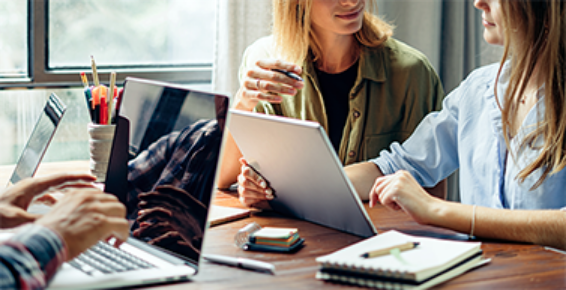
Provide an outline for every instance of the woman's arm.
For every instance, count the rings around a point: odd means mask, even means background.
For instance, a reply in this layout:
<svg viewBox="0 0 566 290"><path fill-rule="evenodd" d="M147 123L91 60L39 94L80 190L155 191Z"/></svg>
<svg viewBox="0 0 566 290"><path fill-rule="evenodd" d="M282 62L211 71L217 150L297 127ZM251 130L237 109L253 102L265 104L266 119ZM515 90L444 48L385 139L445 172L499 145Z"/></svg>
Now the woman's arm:
<svg viewBox="0 0 566 290"><path fill-rule="evenodd" d="M473 234L479 237L526 242L566 249L566 212L555 210L517 210L495 209L483 207L476 207L474 213L474 207L470 205L465 205L458 203L445 201L427 194L407 171L400 171L394 174L377 179L370 193L370 206L374 206L378 202L390 208L397 210L402 210L419 223L447 228L471 235L473 223Z"/></svg>
<svg viewBox="0 0 566 290"><path fill-rule="evenodd" d="M238 160L242 157L242 155L233 138L228 129L227 131L225 144L224 146L222 158L218 183L218 188L223 189L227 189L235 182L237 177L240 172L240 164Z"/></svg>
<svg viewBox="0 0 566 290"><path fill-rule="evenodd" d="M260 101L267 101L273 103L280 103L282 99L280 95L295 95L304 85L302 81L295 80L281 73L272 70L277 69L296 73L300 75L303 69L298 65L275 59L263 59L257 61L254 66L248 69L245 73L242 80L242 85L235 97L233 108L245 111L252 111ZM240 166L239 159L243 157L232 136L228 130L228 134L221 163L220 175L218 184L219 188L228 188L232 183L236 182L237 177L240 172Z"/></svg>
<svg viewBox="0 0 566 290"><path fill-rule="evenodd" d="M354 164L345 167L345 171L353 185L361 200L365 201L369 200L371 190L377 178L383 176L383 174L377 165L372 162L362 162ZM447 187L446 179L444 179L435 186L431 188L424 188L430 194L441 199L446 199Z"/></svg>
<svg viewBox="0 0 566 290"><path fill-rule="evenodd" d="M474 206L451 202L444 202L439 208L436 215L433 216L432 224L466 233L470 233L471 229L471 222L474 218L474 235L480 237L526 242L535 244L551 246L562 249L566 249L566 211L552 210L518 210L496 209L484 207L476 207L475 212L475 217L472 217Z"/></svg>

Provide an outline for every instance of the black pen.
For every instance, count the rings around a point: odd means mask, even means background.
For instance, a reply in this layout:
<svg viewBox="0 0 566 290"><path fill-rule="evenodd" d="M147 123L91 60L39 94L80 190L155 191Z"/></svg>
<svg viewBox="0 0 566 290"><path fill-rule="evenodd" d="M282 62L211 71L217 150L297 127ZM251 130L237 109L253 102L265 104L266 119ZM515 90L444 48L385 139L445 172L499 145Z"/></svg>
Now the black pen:
<svg viewBox="0 0 566 290"><path fill-rule="evenodd" d="M271 70L277 72L282 73L291 78L298 81L303 81L303 79L298 75L292 72L284 71L286 70L277 69L273 69Z"/></svg>
<svg viewBox="0 0 566 290"><path fill-rule="evenodd" d="M272 264L265 262L248 259L244 258L219 255L210 254L206 254L202 256L205 260L216 263L233 266L241 268L264 272L268 272L269 273L274 274L275 268Z"/></svg>

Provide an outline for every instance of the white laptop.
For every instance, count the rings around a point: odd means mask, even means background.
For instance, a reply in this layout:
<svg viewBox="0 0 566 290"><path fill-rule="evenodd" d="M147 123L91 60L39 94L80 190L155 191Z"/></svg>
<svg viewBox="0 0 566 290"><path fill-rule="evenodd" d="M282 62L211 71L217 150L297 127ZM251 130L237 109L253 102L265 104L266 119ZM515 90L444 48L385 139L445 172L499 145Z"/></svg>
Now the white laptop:
<svg viewBox="0 0 566 290"><path fill-rule="evenodd" d="M9 179L8 186L26 178L33 177L39 166L55 133L66 110L66 107L56 94L52 93L48 98L44 107L24 148L13 171L11 178Z"/></svg>
<svg viewBox="0 0 566 290"><path fill-rule="evenodd" d="M189 233L181 229L176 232L168 229L166 233L178 236L169 243L163 243L158 246L151 244L156 241L155 237L164 237L162 230L149 231L142 237L136 238L132 235L127 242L120 246L120 252L102 241L72 261L64 264L49 285L49 289L103 289L138 286L166 282L188 280L198 272L202 243L197 244L185 240ZM136 79L128 79L125 86L123 107L136 102L125 98L139 98L139 102L163 102L163 94L167 94L166 99L170 99L171 94L175 96L175 101L190 109L179 112L179 116L196 112L191 122L186 122L184 126L203 120L216 120L220 136L203 148L215 148L213 154L219 157L224 135L224 126L230 98L220 95L197 91L184 87L167 83ZM196 199L207 208L203 211L182 210L183 207L172 207L167 209L173 211L175 217L195 218L204 235L207 228L207 218L216 182L218 163L212 164L211 173L201 180L191 195L193 199L183 199L193 204ZM128 117L137 118L148 112L136 115L134 108L122 108L123 112L128 112ZM169 122L177 123L177 117L170 115ZM144 91L144 96L134 93ZM161 105L149 104L154 108ZM132 128L132 132L137 132L137 128ZM171 129L175 126L164 126ZM154 95L148 96L151 91Z"/></svg>
<svg viewBox="0 0 566 290"><path fill-rule="evenodd" d="M364 208L360 199L344 170L324 130L319 123L288 118L247 112L231 109L230 114L229 130L246 160L255 169L266 178L275 192L275 199L269 202L273 209L285 214L363 237L368 237L378 234Z"/></svg>

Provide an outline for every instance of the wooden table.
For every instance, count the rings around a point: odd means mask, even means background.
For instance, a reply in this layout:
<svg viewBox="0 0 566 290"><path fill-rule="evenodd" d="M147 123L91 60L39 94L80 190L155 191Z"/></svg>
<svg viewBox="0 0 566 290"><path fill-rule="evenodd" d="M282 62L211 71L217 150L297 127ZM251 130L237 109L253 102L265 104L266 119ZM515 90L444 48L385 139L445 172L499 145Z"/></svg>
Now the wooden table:
<svg viewBox="0 0 566 290"><path fill-rule="evenodd" d="M206 234L203 252L250 258L270 262L276 266L276 275L270 275L211 263L203 261L199 272L192 282L158 286L167 289L317 289L321 288L336 289L361 289L357 287L317 281L314 276L318 268L315 258L332 252L361 240L361 238L307 222L284 217L272 212L255 212L248 218L210 228ZM566 289L566 255L549 250L541 246L508 242L482 240L483 255L493 260L487 265L464 274L439 286L444 289ZM284 254L253 252L247 252L239 249L233 243L233 237L240 228L254 221L263 226L295 227L299 229L300 235L305 238L305 247L293 254ZM401 212L394 212L382 207L370 209L366 205L369 215L379 231L394 229L408 234L462 240L468 237L452 231L418 224ZM220 205L242 207L236 197L223 193L217 193L214 203Z"/></svg>
<svg viewBox="0 0 566 290"><path fill-rule="evenodd" d="M254 212L250 217L210 228L205 236L203 253L211 253L250 258L270 262L276 266L276 275L270 275L202 261L200 271L191 282L156 286L147 288L184 289L316 289L322 288L335 289L362 289L358 287L329 283L316 280L314 276L318 268L315 258L332 252L361 240L361 238L308 222L284 217L272 212ZM491 263L440 285L440 289L566 289L566 254L545 249L541 246L500 241L481 240L484 256L492 259ZM299 229L299 233L305 240L305 247L293 254L284 254L253 252L247 252L239 249L233 243L233 237L239 229L251 222L256 222L262 226L295 227ZM452 231L418 224L401 212L394 212L382 207L370 209L365 206L378 231L394 229L408 234L451 239L465 239L466 236ZM55 173L63 169L76 171L86 171L89 162L81 161L52 164L42 164L38 174ZM227 206L242 207L235 196L219 192L214 200L215 204ZM5 166L0 166L0 183L10 177L4 171L12 172Z"/></svg>

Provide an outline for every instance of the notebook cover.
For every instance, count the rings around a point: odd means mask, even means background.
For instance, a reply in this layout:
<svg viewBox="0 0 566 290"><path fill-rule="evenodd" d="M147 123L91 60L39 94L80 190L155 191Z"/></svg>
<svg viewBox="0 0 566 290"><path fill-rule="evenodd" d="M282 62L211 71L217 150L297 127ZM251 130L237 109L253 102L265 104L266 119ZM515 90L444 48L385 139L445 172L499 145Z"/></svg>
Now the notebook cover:
<svg viewBox="0 0 566 290"><path fill-rule="evenodd" d="M448 269L419 283L412 281L407 281L391 278L377 278L370 275L344 273L339 271L320 269L316 274L317 279L323 280L331 282L335 282L382 289L404 289L408 290L427 289L454 278L472 269L489 263L492 259L483 259L480 252L477 254Z"/></svg>
<svg viewBox="0 0 566 290"><path fill-rule="evenodd" d="M247 209L228 207L224 206L212 205L210 211L208 219L210 226L213 226L243 218L250 216L251 210Z"/></svg>
<svg viewBox="0 0 566 290"><path fill-rule="evenodd" d="M468 242L445 240L407 235L396 231L389 231L357 243L330 254L316 259L322 268L341 270L363 273L370 273L375 276L395 278L420 282L441 272L476 254L481 251L481 242ZM393 255L388 255L372 258L362 258L361 254L371 251L405 243L410 241L421 243L418 247L400 253L398 257Z"/></svg>

